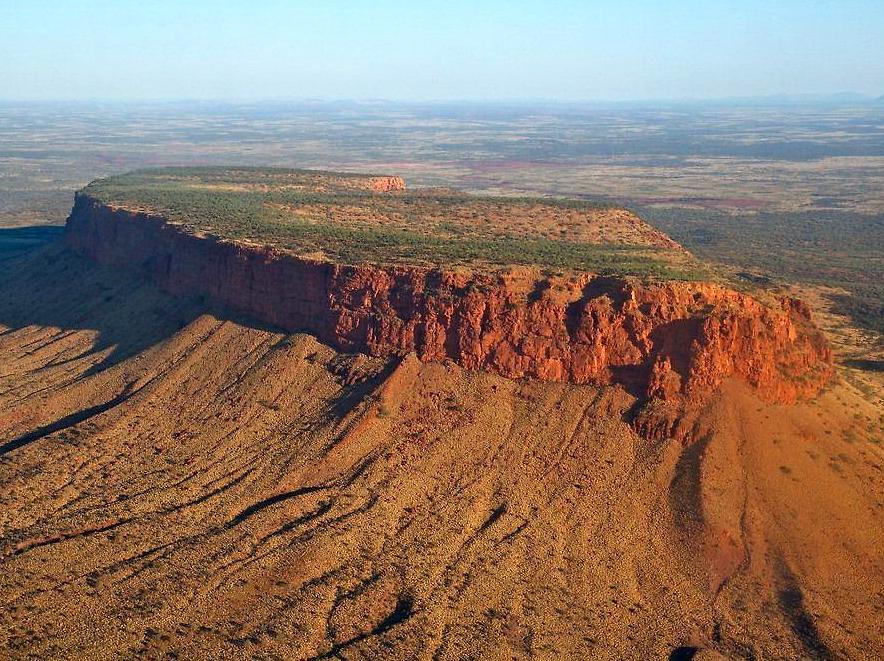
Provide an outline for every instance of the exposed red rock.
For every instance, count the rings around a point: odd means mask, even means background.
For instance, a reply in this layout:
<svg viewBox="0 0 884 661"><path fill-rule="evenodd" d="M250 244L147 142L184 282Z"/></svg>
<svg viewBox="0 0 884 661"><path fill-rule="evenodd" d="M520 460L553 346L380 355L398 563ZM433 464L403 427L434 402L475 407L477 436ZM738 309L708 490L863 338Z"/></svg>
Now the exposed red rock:
<svg viewBox="0 0 884 661"><path fill-rule="evenodd" d="M388 192L405 190L406 184L404 178L393 176L375 176L367 179L369 189L375 192Z"/></svg>
<svg viewBox="0 0 884 661"><path fill-rule="evenodd" d="M590 274L546 279L533 269L505 273L462 273L417 267L336 264L308 259L277 249L192 234L156 215L110 208L81 193L68 220L66 236L70 246L104 264L140 268L168 292L181 295L206 295L263 321L291 331L307 331L336 348L382 356L413 352L423 361L450 359L469 369L486 369L506 376L600 384L619 383L640 399L667 403L663 408L672 412L703 401L729 376L739 376L769 401L788 402L815 394L831 376L831 351L812 321L806 305L785 297L775 310L752 297L714 284L686 282L642 283ZM643 425L649 435L660 433L660 418ZM672 415L662 431L671 432ZM385 184L395 188L395 177Z"/></svg>

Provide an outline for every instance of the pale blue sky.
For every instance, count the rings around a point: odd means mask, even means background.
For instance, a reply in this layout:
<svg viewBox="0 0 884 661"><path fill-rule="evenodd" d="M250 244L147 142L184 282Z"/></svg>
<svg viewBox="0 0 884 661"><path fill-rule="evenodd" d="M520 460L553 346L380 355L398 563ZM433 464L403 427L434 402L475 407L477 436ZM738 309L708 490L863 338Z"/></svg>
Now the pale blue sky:
<svg viewBox="0 0 884 661"><path fill-rule="evenodd" d="M884 0L742 0L738 1L586 0L455 0L426 2L419 0L116 0L0 0L0 99L346 98L512 100L516 99L605 100L711 97L851 91L884 95Z"/></svg>

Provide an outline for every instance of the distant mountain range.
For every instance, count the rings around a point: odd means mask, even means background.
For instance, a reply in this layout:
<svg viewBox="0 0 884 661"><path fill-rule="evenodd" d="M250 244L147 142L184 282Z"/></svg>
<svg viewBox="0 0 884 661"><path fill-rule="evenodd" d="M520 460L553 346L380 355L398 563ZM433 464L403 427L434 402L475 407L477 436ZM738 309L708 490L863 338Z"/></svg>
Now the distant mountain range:
<svg viewBox="0 0 884 661"><path fill-rule="evenodd" d="M781 94L758 96L729 97L712 99L683 100L690 103L716 105L721 104L747 106L817 105L864 105L884 103L884 95L877 97L871 95L854 92L840 92L827 94Z"/></svg>

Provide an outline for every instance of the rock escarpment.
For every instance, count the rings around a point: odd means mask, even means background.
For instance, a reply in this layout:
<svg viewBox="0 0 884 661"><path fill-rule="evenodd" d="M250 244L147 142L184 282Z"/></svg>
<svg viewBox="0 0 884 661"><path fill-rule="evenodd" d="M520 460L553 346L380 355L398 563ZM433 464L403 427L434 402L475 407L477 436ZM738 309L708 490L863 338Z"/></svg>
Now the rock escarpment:
<svg viewBox="0 0 884 661"><path fill-rule="evenodd" d="M393 176L374 176L367 178L368 185L367 189L377 192L388 192L405 190L406 186L404 178Z"/></svg>
<svg viewBox="0 0 884 661"><path fill-rule="evenodd" d="M66 241L76 250L104 264L139 269L172 294L205 295L264 321L291 331L306 331L338 349L384 356L415 352L422 361L450 359L468 368L489 370L503 375L596 384L620 384L641 400L667 404L668 411L704 401L724 379L734 375L746 381L768 400L787 403L816 393L831 375L831 352L802 302L784 297L777 307L767 306L752 297L718 285L688 282L642 283L628 279L585 274L545 278L534 268L501 273L460 272L409 266L344 265L304 258L279 249L191 233L157 215L115 208L79 193L67 224ZM640 424L648 434L669 433L672 421L658 417Z"/></svg>

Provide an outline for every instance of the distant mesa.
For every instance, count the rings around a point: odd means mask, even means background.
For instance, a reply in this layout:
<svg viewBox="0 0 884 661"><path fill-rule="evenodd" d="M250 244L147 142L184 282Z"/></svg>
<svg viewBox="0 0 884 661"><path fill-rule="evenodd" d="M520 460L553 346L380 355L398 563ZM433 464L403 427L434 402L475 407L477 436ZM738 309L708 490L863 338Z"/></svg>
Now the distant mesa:
<svg viewBox="0 0 884 661"><path fill-rule="evenodd" d="M414 352L422 361L452 360L467 368L492 371L507 377L620 385L645 405L635 424L647 435L677 434L685 409L700 407L729 376L744 380L770 401L787 402L814 395L831 377L831 351L800 300L738 292L674 241L627 210L583 201L473 196L446 189L407 189L402 178L331 172L250 168L180 168L141 171L94 182L78 193L66 229L66 240L74 249L102 263L141 271L174 295L204 295L288 331L306 331L338 349L383 357Z"/></svg>

